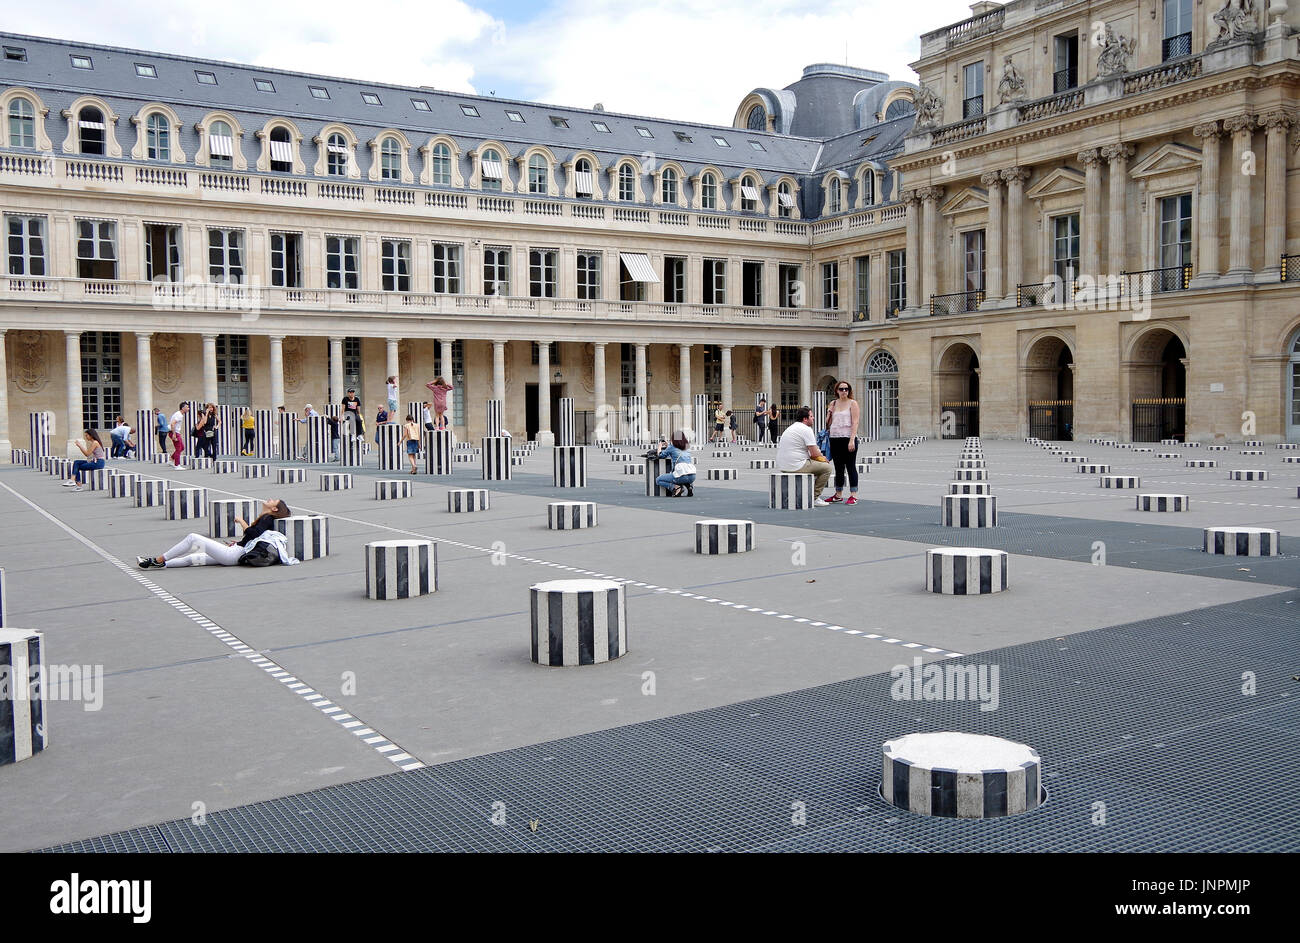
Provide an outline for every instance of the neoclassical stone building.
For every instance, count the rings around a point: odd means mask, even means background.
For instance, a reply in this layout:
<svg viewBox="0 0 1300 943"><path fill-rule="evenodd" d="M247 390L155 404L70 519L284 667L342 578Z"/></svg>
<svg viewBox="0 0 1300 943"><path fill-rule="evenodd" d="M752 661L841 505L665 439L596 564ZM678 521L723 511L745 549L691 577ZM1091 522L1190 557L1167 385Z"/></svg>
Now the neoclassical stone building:
<svg viewBox="0 0 1300 943"><path fill-rule="evenodd" d="M453 382L460 435L481 434L484 399L501 398L513 434L549 439L558 397L573 396L588 436L599 407L642 393L660 427L678 423L695 393L747 417L759 392L790 408L844 376L879 402L881 435L907 434L1241 438L1246 411L1259 438L1300 437L1300 306L1290 303L1300 247L1290 141L1300 63L1294 11L1244 0L1023 0L973 6L971 19L922 36L917 85L838 65L812 65L788 88L753 90L724 127L272 70L0 33L0 207L5 219L5 278L0 281L0 461L25 440L28 412L51 409L67 429L106 425L117 412L193 399L294 409L336 401L355 385L372 417L388 375L400 376L402 401L424 399L424 383L439 374Z"/></svg>

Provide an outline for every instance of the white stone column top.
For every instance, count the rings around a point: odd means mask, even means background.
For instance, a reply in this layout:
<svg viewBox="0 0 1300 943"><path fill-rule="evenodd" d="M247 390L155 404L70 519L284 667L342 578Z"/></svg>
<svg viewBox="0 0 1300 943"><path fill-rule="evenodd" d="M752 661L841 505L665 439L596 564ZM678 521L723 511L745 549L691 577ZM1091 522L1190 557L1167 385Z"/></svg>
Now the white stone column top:
<svg viewBox="0 0 1300 943"><path fill-rule="evenodd" d="M955 732L909 734L884 744L884 751L895 758L926 769L940 768L963 773L980 773L992 770L1017 769L1027 763L1035 764L1040 761L1038 753L1026 745L994 736Z"/></svg>

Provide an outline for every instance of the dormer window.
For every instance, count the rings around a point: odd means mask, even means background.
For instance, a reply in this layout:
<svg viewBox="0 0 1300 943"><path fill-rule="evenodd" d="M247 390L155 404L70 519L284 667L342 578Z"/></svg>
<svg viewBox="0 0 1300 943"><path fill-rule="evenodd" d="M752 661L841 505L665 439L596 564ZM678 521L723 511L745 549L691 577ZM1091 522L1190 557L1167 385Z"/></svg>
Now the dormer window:
<svg viewBox="0 0 1300 943"><path fill-rule="evenodd" d="M27 53L25 48L21 47L6 45L2 47L5 61L27 62Z"/></svg>
<svg viewBox="0 0 1300 943"><path fill-rule="evenodd" d="M78 116L79 149L81 154L88 155L103 156L105 152L106 127L103 113L96 107L87 106L81 109Z"/></svg>
<svg viewBox="0 0 1300 943"><path fill-rule="evenodd" d="M9 147L35 148L35 110L32 104L27 98L17 97L11 101L8 112L9 134Z"/></svg>
<svg viewBox="0 0 1300 943"><path fill-rule="evenodd" d="M612 133L608 125L603 121L592 121L593 128L598 132L607 134Z"/></svg>
<svg viewBox="0 0 1300 943"><path fill-rule="evenodd" d="M715 135L713 138L715 144L720 147L729 148L730 146L729 142L724 138L720 136Z"/></svg>
<svg viewBox="0 0 1300 943"><path fill-rule="evenodd" d="M700 194L701 208L708 210L717 210L718 191L717 180L713 173L707 172L701 177Z"/></svg>
<svg viewBox="0 0 1300 943"><path fill-rule="evenodd" d="M526 121L520 111L507 109L505 113L510 121L518 123L523 123Z"/></svg>
<svg viewBox="0 0 1300 943"><path fill-rule="evenodd" d="M170 149L170 127L168 119L165 115L156 112L149 115L146 122L146 159L166 162L171 160Z"/></svg>
<svg viewBox="0 0 1300 943"><path fill-rule="evenodd" d="M209 130L209 166L229 169L233 167L233 137L230 125L223 121L217 121L212 123Z"/></svg>
<svg viewBox="0 0 1300 943"><path fill-rule="evenodd" d="M402 156L400 143L391 136L384 139L380 148L380 176L382 180L401 181L401 164Z"/></svg>
<svg viewBox="0 0 1300 943"><path fill-rule="evenodd" d="M669 167L664 169L661 175L661 202L665 204L674 205L678 203L679 185L678 173L674 168Z"/></svg>
<svg viewBox="0 0 1300 943"><path fill-rule="evenodd" d="M618 172L618 197L620 201L629 202L635 201L635 174L631 165L623 163Z"/></svg>
<svg viewBox="0 0 1300 943"><path fill-rule="evenodd" d="M377 106L383 105L381 99L378 94L370 92L362 92L361 95L363 102L368 105Z"/></svg>
<svg viewBox="0 0 1300 943"><path fill-rule="evenodd" d="M260 92L269 93L275 93L275 88L273 83L271 80L263 79L254 79L255 88Z"/></svg>
<svg viewBox="0 0 1300 943"><path fill-rule="evenodd" d="M549 171L549 166L545 157L540 154L534 154L528 160L528 180L529 194L547 195L549 187L548 183Z"/></svg>
<svg viewBox="0 0 1300 943"><path fill-rule="evenodd" d="M423 112L430 112L431 108L428 102L423 99L411 99L411 104L415 110Z"/></svg>
<svg viewBox="0 0 1300 943"><path fill-rule="evenodd" d="M782 218L790 218L795 205L789 182L782 182L778 187L777 193L778 207L778 216Z"/></svg>
<svg viewBox="0 0 1300 943"><path fill-rule="evenodd" d="M270 165L271 171L276 172L290 173L293 169L293 163L292 146L288 130L280 125L271 130L269 140L271 156Z"/></svg>
<svg viewBox="0 0 1300 943"><path fill-rule="evenodd" d="M432 166L431 170L432 182L435 185L450 186L452 181L451 166L452 157L450 148L444 143L439 143L432 149Z"/></svg>
<svg viewBox="0 0 1300 943"><path fill-rule="evenodd" d="M93 63L91 57L78 55L70 55L70 61L73 68L85 70L93 70Z"/></svg>
<svg viewBox="0 0 1300 943"><path fill-rule="evenodd" d="M476 107L468 104L460 104L460 110L465 117L477 118L481 117Z"/></svg>
<svg viewBox="0 0 1300 943"><path fill-rule="evenodd" d="M576 196L591 198L594 192L594 177L591 162L585 158L576 161L574 183Z"/></svg>
<svg viewBox="0 0 1300 943"><path fill-rule="evenodd" d="M321 100L330 100L330 94L326 88L317 86L309 86L309 90L313 98Z"/></svg>
<svg viewBox="0 0 1300 943"><path fill-rule="evenodd" d="M761 196L756 182L752 177L746 176L741 179L741 198L740 207L743 212L758 212Z"/></svg>
<svg viewBox="0 0 1300 943"><path fill-rule="evenodd" d="M653 134L648 128L641 126L635 126L637 133L644 138L653 138Z"/></svg>
<svg viewBox="0 0 1300 943"><path fill-rule="evenodd" d="M570 128L567 119L559 116L550 116L551 123L555 128L565 129Z"/></svg>
<svg viewBox="0 0 1300 943"><path fill-rule="evenodd" d="M842 186L840 178L836 177L831 180L828 190L828 204L827 211L829 215L839 214L842 210Z"/></svg>
<svg viewBox="0 0 1300 943"><path fill-rule="evenodd" d="M215 74L211 72L196 70L195 73L196 80L199 84L215 86L218 84Z"/></svg>
<svg viewBox="0 0 1300 943"><path fill-rule="evenodd" d="M328 175L337 176L346 176L348 171L348 147L345 139L340 133L333 133L328 137L326 145L327 155L326 170Z"/></svg>
<svg viewBox="0 0 1300 943"><path fill-rule="evenodd" d="M499 152L493 149L486 149L481 156L481 189L488 191L501 191L504 174L504 169Z"/></svg>
<svg viewBox="0 0 1300 943"><path fill-rule="evenodd" d="M146 78L157 79L157 74L156 69L152 64L139 63L135 63L135 71L137 76Z"/></svg>
<svg viewBox="0 0 1300 943"><path fill-rule="evenodd" d="M683 131L675 131L674 133L678 141L684 143L692 143L693 139Z"/></svg>

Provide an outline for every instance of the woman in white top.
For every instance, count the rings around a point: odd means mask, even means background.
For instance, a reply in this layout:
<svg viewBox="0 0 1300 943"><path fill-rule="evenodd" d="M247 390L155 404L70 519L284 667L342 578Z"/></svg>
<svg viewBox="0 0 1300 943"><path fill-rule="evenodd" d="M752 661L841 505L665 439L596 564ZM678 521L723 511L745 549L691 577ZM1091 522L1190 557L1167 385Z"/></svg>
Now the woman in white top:
<svg viewBox="0 0 1300 943"><path fill-rule="evenodd" d="M840 381L835 384L836 399L829 405L824 428L828 430L830 445L830 454L835 470L835 493L827 501L833 503L841 500L846 469L850 492L846 505L855 505L859 483L856 467L856 432L859 426L860 412L859 404L853 399L852 386L846 381Z"/></svg>

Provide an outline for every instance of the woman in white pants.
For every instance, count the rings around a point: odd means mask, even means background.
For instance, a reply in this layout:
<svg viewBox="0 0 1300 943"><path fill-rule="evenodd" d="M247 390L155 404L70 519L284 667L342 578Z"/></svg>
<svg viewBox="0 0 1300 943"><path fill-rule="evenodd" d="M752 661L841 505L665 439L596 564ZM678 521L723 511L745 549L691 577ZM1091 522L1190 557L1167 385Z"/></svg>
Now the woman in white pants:
<svg viewBox="0 0 1300 943"><path fill-rule="evenodd" d="M163 554L155 557L137 556L138 566L143 569L163 567L170 568L193 566L235 566L255 543L270 542L275 535L274 520L290 516L289 508L282 499L268 499L262 503L262 512L251 525L238 518L235 523L244 527L243 534L239 540L228 543L192 532ZM273 542L272 553L285 556Z"/></svg>

